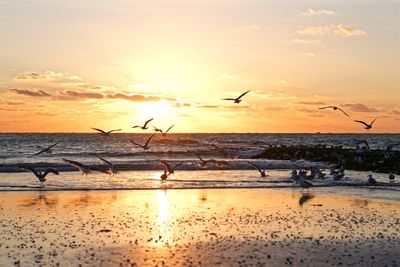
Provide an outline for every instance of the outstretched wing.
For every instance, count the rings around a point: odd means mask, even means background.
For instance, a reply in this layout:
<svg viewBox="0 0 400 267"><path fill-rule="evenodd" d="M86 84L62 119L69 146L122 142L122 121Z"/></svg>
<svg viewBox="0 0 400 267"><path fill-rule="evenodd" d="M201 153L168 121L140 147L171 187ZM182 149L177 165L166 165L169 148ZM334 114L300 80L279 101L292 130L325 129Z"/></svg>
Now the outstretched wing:
<svg viewBox="0 0 400 267"><path fill-rule="evenodd" d="M18 166L18 168L28 171L32 172L36 176L38 175L37 171L32 167L24 166Z"/></svg>
<svg viewBox="0 0 400 267"><path fill-rule="evenodd" d="M138 128L142 126L135 125L137 126L133 126L132 128Z"/></svg>
<svg viewBox="0 0 400 267"><path fill-rule="evenodd" d="M155 134L151 135L147 141L146 140L145 146L148 146L149 143Z"/></svg>
<svg viewBox="0 0 400 267"><path fill-rule="evenodd" d="M172 129L175 125L175 124L171 126L165 131L164 135L165 134L168 133L170 129Z"/></svg>
<svg viewBox="0 0 400 267"><path fill-rule="evenodd" d="M251 91L252 90L249 90L245 92L238 97L237 100L241 99L242 97Z"/></svg>
<svg viewBox="0 0 400 267"><path fill-rule="evenodd" d="M362 124L368 127L369 125L363 121L358 120L354 120L354 122L357 122Z"/></svg>
<svg viewBox="0 0 400 267"><path fill-rule="evenodd" d="M90 128L104 134L108 134L106 132L100 129L96 128Z"/></svg>
<svg viewBox="0 0 400 267"><path fill-rule="evenodd" d="M262 171L259 166L253 163L248 161L247 163L253 166L254 167L261 173Z"/></svg>
<svg viewBox="0 0 400 267"><path fill-rule="evenodd" d="M84 166L84 165L76 161L69 160L65 159L62 159L62 160L70 165L80 169L85 167Z"/></svg>
<svg viewBox="0 0 400 267"><path fill-rule="evenodd" d="M154 126L153 127L154 131L162 133L164 132L160 129Z"/></svg>
<svg viewBox="0 0 400 267"><path fill-rule="evenodd" d="M38 155L44 152L48 151L52 148L58 144L59 143L56 143L42 150L31 156L29 157L33 157Z"/></svg>
<svg viewBox="0 0 400 267"><path fill-rule="evenodd" d="M147 120L144 125L143 127L145 128L149 122L153 120L153 118L152 118L148 120Z"/></svg>
<svg viewBox="0 0 400 267"><path fill-rule="evenodd" d="M111 130L107 132L109 134L116 131L120 131L123 129L114 129L116 130Z"/></svg>
<svg viewBox="0 0 400 267"><path fill-rule="evenodd" d="M144 146L140 144L132 141L130 140L131 143L137 146L142 147Z"/></svg>
<svg viewBox="0 0 400 267"><path fill-rule="evenodd" d="M347 114L343 109L339 108L336 108L339 110L345 115L349 117L351 116Z"/></svg>
<svg viewBox="0 0 400 267"><path fill-rule="evenodd" d="M237 99L231 98L225 98L221 100L228 100L233 101Z"/></svg>
<svg viewBox="0 0 400 267"><path fill-rule="evenodd" d="M373 124L377 119L376 117L371 123L370 125L372 126Z"/></svg>
<svg viewBox="0 0 400 267"><path fill-rule="evenodd" d="M48 173L52 173L58 175L59 175L59 171L55 169L51 168L47 168L49 169L46 169L43 175L44 175L44 178Z"/></svg>
<svg viewBox="0 0 400 267"><path fill-rule="evenodd" d="M105 159L101 157L98 157L100 160L106 164L111 167L113 166L112 163Z"/></svg>
<svg viewBox="0 0 400 267"><path fill-rule="evenodd" d="M318 109L325 109L330 108L334 108L334 106L324 106L326 107L321 107Z"/></svg>

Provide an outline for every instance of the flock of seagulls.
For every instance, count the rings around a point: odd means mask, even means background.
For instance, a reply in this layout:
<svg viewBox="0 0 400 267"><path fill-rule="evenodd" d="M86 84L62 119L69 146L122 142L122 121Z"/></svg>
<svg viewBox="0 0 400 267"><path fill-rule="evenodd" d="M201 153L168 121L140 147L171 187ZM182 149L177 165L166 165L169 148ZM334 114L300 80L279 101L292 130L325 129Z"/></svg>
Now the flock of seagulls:
<svg viewBox="0 0 400 267"><path fill-rule="evenodd" d="M101 157L97 158L104 163L107 169L97 168L75 161L67 159L62 159L65 163L78 169L82 175L86 176L92 171L99 171L107 174L113 176L119 172L115 166L109 161ZM298 172L296 168L292 172L291 178L299 183L300 187L307 190L314 185L305 179L311 180L315 177L324 178L325 174L320 169L313 167L309 167L310 175L307 174L307 170L301 169ZM205 159L201 156L189 150L186 150L200 160L196 165L200 168L205 168L210 164L214 164L219 167L224 167L226 166L233 167L230 161L211 159ZM19 166L21 169L32 172L38 179L42 186L46 180L46 176L50 173L59 175L58 169L48 168L44 170L40 170L32 167ZM130 140L130 143L146 151L150 149L150 142L158 131L164 138L175 125L174 123L165 131L152 125L154 132L143 144ZM185 164L181 162L173 164L164 160L159 161L164 166L164 170L160 177L161 181L165 181L169 175L173 175L176 168ZM344 176L344 170L342 166L339 170L331 168L331 174L334 180L341 180ZM259 173L261 177L267 177L266 170L253 162L247 160L247 163L256 169ZM123 129L115 129L107 131L97 128L91 128L106 138L114 132L120 131ZM58 144L56 143L30 156L31 157L39 156L43 153L51 154L53 148ZM236 98L224 98L221 100L233 101L233 103L238 104L241 102L243 97L252 90L248 90ZM355 140L358 149L369 149L368 141L363 140ZM339 107L330 105L318 109L329 109L338 110L349 118L351 116ZM149 129L148 125L155 118L151 118L142 125L136 125L131 128L139 128L143 130ZM370 124L356 119L355 122L363 124L367 130L371 129L373 124L377 118L375 118ZM377 185L376 181L370 174L368 177L368 183L372 185ZM394 181L395 175L391 172L389 176L390 181ZM219 151L224 149L214 145L215 149ZM389 152L394 146L386 148ZM296 161L296 156L290 161Z"/></svg>

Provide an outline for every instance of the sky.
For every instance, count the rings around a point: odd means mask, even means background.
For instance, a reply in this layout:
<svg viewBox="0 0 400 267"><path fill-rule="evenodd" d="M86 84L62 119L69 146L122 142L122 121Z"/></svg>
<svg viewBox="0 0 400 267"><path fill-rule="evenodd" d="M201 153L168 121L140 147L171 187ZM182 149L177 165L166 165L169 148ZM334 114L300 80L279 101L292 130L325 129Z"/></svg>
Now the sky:
<svg viewBox="0 0 400 267"><path fill-rule="evenodd" d="M164 129L175 123L174 132L311 132L365 132L362 125L353 120L371 121L377 119L371 132L400 133L400 1L367 1L251 1L246 0L184 1L170 1L84 0L80 1L48 0L0 1L0 34L1 38L0 61L0 132L92 132L91 126L108 130L121 128L126 132L139 132L131 127L154 117L153 125ZM251 89L239 105L220 99L235 97ZM338 110L317 108L333 104L346 111L352 117L347 117Z"/></svg>

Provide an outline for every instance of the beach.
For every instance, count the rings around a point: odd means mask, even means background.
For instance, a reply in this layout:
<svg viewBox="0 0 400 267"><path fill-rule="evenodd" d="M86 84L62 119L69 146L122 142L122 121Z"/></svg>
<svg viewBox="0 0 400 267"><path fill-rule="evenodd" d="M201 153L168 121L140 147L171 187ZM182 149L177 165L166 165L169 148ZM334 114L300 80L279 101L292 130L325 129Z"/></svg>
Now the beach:
<svg viewBox="0 0 400 267"><path fill-rule="evenodd" d="M333 265L374 266L399 266L400 244L400 203L396 201L320 193L317 188L304 195L299 188L293 189L197 189L85 191L50 191L0 192L0 266L58 265L87 266L235 266L329 266Z"/></svg>

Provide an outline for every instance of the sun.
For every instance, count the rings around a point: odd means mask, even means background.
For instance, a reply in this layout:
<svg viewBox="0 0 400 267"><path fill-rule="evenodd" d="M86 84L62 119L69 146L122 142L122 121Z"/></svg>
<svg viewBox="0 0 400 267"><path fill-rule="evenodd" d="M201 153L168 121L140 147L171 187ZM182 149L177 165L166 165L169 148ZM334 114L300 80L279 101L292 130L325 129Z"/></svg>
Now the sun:
<svg viewBox="0 0 400 267"><path fill-rule="evenodd" d="M157 119L159 121L163 121L167 120L168 121L170 120L172 115L173 115L171 111L171 107L169 103L165 101L161 101L157 102L144 102L139 104L139 113L138 115L140 119L144 121L153 118Z"/></svg>

